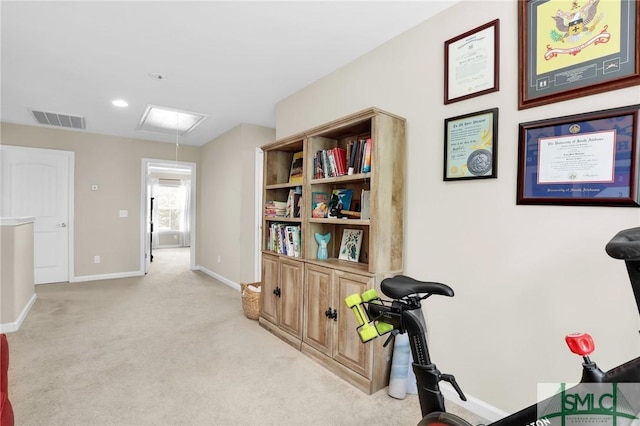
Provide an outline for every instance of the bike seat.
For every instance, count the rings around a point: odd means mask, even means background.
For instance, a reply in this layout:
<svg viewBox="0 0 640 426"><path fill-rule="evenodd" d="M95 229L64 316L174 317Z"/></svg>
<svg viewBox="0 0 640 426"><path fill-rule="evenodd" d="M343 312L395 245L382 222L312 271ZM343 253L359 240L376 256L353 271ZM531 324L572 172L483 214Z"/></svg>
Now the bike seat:
<svg viewBox="0 0 640 426"><path fill-rule="evenodd" d="M448 286L442 283L434 282L419 281L410 277L403 275L398 275L393 277L384 279L381 283L381 291L388 297L395 299L400 299L407 296L420 293L425 294L443 295L451 297L454 296L454 291Z"/></svg>
<svg viewBox="0 0 640 426"><path fill-rule="evenodd" d="M612 238L605 248L607 254L613 258L618 259L634 261L640 260L640 227L620 231Z"/></svg>

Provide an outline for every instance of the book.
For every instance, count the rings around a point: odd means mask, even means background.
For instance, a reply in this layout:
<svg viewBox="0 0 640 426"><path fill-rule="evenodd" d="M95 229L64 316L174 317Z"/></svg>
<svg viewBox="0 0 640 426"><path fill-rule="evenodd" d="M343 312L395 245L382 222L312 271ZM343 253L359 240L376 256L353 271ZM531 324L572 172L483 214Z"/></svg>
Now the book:
<svg viewBox="0 0 640 426"><path fill-rule="evenodd" d="M342 205L342 208L339 210L350 210L352 197L353 197L353 189L334 189L331 193L337 195L339 201Z"/></svg>
<svg viewBox="0 0 640 426"><path fill-rule="evenodd" d="M332 149L334 160L335 158L337 176L347 175L346 156L346 150L342 148L337 147Z"/></svg>
<svg viewBox="0 0 640 426"><path fill-rule="evenodd" d="M329 194L326 192L312 192L312 218L324 218L328 216L329 208L328 204L329 202Z"/></svg>
<svg viewBox="0 0 640 426"><path fill-rule="evenodd" d="M366 145L363 160L363 164L362 171L363 173L367 173L371 172L371 157L372 143L372 139L370 138L366 140Z"/></svg>
<svg viewBox="0 0 640 426"><path fill-rule="evenodd" d="M324 178L324 171L322 159L321 155L321 151L317 151L314 155L314 179L319 179Z"/></svg>
<svg viewBox="0 0 640 426"><path fill-rule="evenodd" d="M361 193L361 200L360 205L361 205L360 209L361 213L360 219L370 219L371 215L370 204L370 200L371 194L370 190L365 190L363 189Z"/></svg>
<svg viewBox="0 0 640 426"><path fill-rule="evenodd" d="M339 255L339 259L344 260L355 262L358 262L362 241L363 230L354 229L344 229L342 237L341 245Z"/></svg>
<svg viewBox="0 0 640 426"><path fill-rule="evenodd" d="M285 213L285 217L293 217L295 218L300 217L300 212L301 198L302 196L301 191L302 191L301 187L296 187L296 189L291 189L288 196L287 201Z"/></svg>
<svg viewBox="0 0 640 426"><path fill-rule="evenodd" d="M289 183L302 183L303 179L303 165L304 161L303 156L303 152L301 151L293 154L293 156L290 171L289 179Z"/></svg>

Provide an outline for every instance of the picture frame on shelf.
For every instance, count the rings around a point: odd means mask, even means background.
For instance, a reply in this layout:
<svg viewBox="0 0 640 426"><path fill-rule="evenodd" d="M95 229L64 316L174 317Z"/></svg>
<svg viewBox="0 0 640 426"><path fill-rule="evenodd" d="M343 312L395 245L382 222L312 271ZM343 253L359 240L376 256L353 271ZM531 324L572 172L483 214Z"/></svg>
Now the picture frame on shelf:
<svg viewBox="0 0 640 426"><path fill-rule="evenodd" d="M353 262L358 262L362 241L363 235L363 231L359 229L344 229L343 231L340 249L338 258L341 260L345 260Z"/></svg>
<svg viewBox="0 0 640 426"><path fill-rule="evenodd" d="M611 109L519 124L517 204L575 205L640 207L638 180L639 157L638 148L638 127L640 104Z"/></svg>
<svg viewBox="0 0 640 426"><path fill-rule="evenodd" d="M518 2L518 55L519 71L518 110L571 99L640 84L640 56L638 52L640 40L640 3L634 0L610 0L606 1L586 0L578 3L564 0L529 0Z"/></svg>
<svg viewBox="0 0 640 426"><path fill-rule="evenodd" d="M498 130L498 108L481 111L445 119L444 128L445 132L443 181L497 178Z"/></svg>
<svg viewBox="0 0 640 426"><path fill-rule="evenodd" d="M493 92L499 91L499 19L496 19L444 42L444 63L444 105Z"/></svg>

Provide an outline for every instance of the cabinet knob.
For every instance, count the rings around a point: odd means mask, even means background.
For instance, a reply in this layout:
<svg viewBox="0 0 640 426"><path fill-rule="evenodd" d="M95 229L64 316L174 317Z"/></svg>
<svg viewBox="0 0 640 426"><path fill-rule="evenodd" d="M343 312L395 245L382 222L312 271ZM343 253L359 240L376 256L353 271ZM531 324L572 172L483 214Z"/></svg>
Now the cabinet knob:
<svg viewBox="0 0 640 426"><path fill-rule="evenodd" d="M273 294L277 297L281 297L281 289L278 287L277 287L273 290Z"/></svg>

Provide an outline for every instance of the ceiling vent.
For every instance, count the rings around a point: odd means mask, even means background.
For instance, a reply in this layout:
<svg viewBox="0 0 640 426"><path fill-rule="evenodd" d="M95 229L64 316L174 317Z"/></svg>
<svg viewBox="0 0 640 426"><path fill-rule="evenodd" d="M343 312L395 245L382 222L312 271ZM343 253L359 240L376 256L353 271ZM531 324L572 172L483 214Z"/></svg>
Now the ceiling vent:
<svg viewBox="0 0 640 426"><path fill-rule="evenodd" d="M39 124L53 126L76 129L85 129L85 122L84 117L58 113L30 110L30 111L35 119Z"/></svg>

